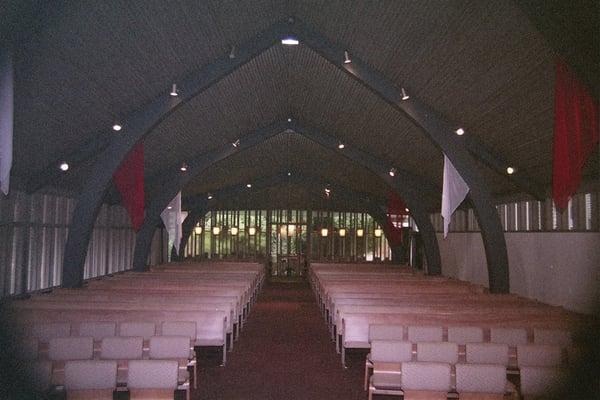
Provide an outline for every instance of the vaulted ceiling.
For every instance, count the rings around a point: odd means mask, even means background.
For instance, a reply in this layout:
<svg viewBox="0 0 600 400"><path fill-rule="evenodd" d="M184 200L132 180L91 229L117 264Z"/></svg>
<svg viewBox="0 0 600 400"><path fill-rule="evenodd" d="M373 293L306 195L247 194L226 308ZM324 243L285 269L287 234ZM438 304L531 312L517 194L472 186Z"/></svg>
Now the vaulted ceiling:
<svg viewBox="0 0 600 400"><path fill-rule="evenodd" d="M548 188L551 182L553 120L554 50L519 6L511 1L367 1L363 2L323 1L125 1L23 4L12 2L3 10L19 22L9 26L15 46L15 129L13 174L23 182L55 167L84 144L106 135L127 134L126 125L120 134L109 130L111 125L169 90L172 84L190 76L272 24L294 16L367 63L399 87L403 87L459 126L537 185ZM353 79L306 46L285 46L277 44L176 110L145 138L145 173L149 183L181 163L241 138L262 126L291 117L381 159L384 163L411 171L441 188L443 154L417 126L361 83ZM385 199L386 183L359 165L296 134L282 134L224 160L199 174L183 191L190 196L287 170L318 176ZM322 190L307 183L266 189L229 201L229 206L266 207L290 204L322 205ZM49 185L76 192L90 173L93 157L77 165ZM509 177L481 163L480 168L492 192L499 195L520 191ZM589 161L584 173L586 179L598 178L598 152ZM161 188L149 186L148 197ZM433 209L439 199L429 202Z"/></svg>

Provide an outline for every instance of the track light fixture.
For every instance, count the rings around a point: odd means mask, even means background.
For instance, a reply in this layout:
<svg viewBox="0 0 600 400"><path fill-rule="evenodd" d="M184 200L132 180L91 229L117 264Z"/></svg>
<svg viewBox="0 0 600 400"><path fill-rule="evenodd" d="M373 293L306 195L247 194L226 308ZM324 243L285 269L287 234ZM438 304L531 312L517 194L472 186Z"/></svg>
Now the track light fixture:
<svg viewBox="0 0 600 400"><path fill-rule="evenodd" d="M401 92L402 96L401 99L404 101L408 100L410 97L406 92L404 88L401 88Z"/></svg>
<svg viewBox="0 0 600 400"><path fill-rule="evenodd" d="M170 92L170 96L175 97L179 96L178 95L177 86L174 82L172 85L172 87Z"/></svg>
<svg viewBox="0 0 600 400"><path fill-rule="evenodd" d="M464 135L465 132L463 128L459 128L455 130L455 133L460 136Z"/></svg>
<svg viewBox="0 0 600 400"><path fill-rule="evenodd" d="M344 51L344 64L348 64L352 62L352 60L350 58L348 51Z"/></svg>
<svg viewBox="0 0 600 400"><path fill-rule="evenodd" d="M391 168L388 173L389 173L390 176L393 177L396 175L397 171L395 168Z"/></svg>
<svg viewBox="0 0 600 400"><path fill-rule="evenodd" d="M113 130L118 132L119 131L122 129L122 125L118 123L114 123L112 127Z"/></svg>
<svg viewBox="0 0 600 400"><path fill-rule="evenodd" d="M295 36L289 35L287 36L286 36L281 39L281 43L284 45L289 45L287 46L294 45L298 45L299 43L299 41Z"/></svg>
<svg viewBox="0 0 600 400"><path fill-rule="evenodd" d="M62 162L59 167L61 171L65 172L69 170L70 167L68 163L66 162Z"/></svg>

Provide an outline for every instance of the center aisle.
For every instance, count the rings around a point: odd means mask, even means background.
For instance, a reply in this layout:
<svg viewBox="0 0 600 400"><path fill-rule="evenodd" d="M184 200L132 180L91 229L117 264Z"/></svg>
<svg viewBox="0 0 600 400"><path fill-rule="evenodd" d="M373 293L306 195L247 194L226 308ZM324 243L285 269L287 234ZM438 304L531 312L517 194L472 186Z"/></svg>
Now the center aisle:
<svg viewBox="0 0 600 400"><path fill-rule="evenodd" d="M227 366L223 368L203 368L199 380L199 388L194 397L198 399L282 399L286 400L303 399L366 399L366 394L362 389L362 366L356 361L350 370L342 370L340 359L328 335L326 324L320 313L308 282L295 283L266 283L250 315L239 340L235 344L234 351L229 354Z"/></svg>

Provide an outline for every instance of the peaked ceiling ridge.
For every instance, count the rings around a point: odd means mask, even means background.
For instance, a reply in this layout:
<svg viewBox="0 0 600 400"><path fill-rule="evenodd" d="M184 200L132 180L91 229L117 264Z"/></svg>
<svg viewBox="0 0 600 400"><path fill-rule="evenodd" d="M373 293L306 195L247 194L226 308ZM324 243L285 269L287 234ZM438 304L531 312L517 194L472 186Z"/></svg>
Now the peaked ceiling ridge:
<svg viewBox="0 0 600 400"><path fill-rule="evenodd" d="M210 86L230 74L234 73L241 67L271 48L286 35L296 34L302 44L304 38L309 38L307 47L327 61L341 69L379 96L383 93L390 93L385 86L395 84L383 77L379 77L378 87L373 87L371 82L366 82L361 79L360 72L367 73L373 68L370 64L353 57L350 63L344 63L346 51L332 43L321 34L313 30L297 18L291 16L286 20L275 24L266 30L260 33L243 45L236 48L236 53L233 60L228 53L211 63L205 66L197 73L191 73L179 86L181 93L171 107L167 107L161 121L167 118L178 106L186 103L202 93ZM483 163L502 176L512 182L524 192L530 194L538 199L544 198L544 191L538 183L520 173L509 176L505 173L508 165L519 170L519 166L509 162L501 156L493 153L488 147L472 136L458 138L476 159ZM74 159L80 162L96 156L99 152L110 146L110 141L105 138L114 136L102 135L81 147L62 160ZM58 178L63 173L51 164L29 181L27 187L30 192L34 191ZM337 64L325 53L334 53L339 62ZM355 64L359 64L358 73L355 69ZM162 93L158 98L164 97L167 93ZM256 42L261 42L260 46L256 46ZM140 110L146 109L143 105ZM375 71L376 76L381 76ZM388 103L389 99L383 98ZM411 98L415 95L410 93Z"/></svg>

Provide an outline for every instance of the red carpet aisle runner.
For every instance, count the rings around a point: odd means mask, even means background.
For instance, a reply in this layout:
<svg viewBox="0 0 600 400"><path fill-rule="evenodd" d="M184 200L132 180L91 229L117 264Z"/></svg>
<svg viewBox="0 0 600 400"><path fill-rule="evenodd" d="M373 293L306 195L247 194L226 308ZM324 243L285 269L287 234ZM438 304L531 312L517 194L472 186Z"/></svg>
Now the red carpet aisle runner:
<svg viewBox="0 0 600 400"><path fill-rule="evenodd" d="M340 359L328 335L326 324L320 313L308 283L267 283L253 308L239 340L230 354L225 368L204 368L200 373L198 390L194 394L195 399L222 399L226 400L273 399L283 400L306 399L322 400L329 399L366 399L366 392L362 391L364 360L359 354L349 360L349 369L343 371Z"/></svg>

